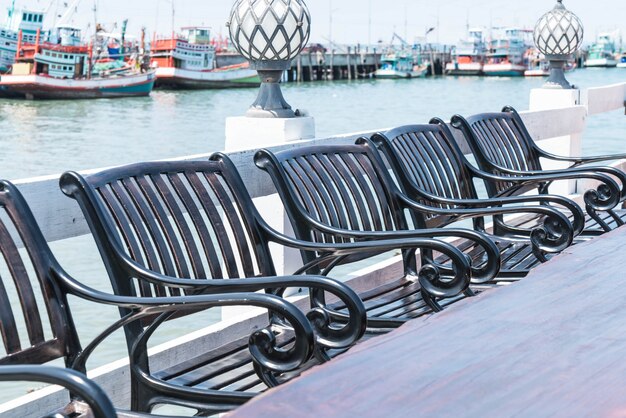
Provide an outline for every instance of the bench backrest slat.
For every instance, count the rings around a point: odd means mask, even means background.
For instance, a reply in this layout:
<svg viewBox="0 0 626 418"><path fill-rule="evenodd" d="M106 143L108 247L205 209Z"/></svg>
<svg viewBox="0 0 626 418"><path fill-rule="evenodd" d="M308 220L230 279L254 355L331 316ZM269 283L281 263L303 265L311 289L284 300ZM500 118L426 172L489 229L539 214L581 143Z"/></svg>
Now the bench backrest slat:
<svg viewBox="0 0 626 418"><path fill-rule="evenodd" d="M264 151L257 155L257 165L265 170L278 173L272 176L275 181L286 181L285 187L278 187L293 221L299 217L298 213L306 213L310 219L321 224L354 231L389 231L398 229L404 221L398 214L398 210L390 194L392 190L388 176L373 162L374 157L366 147L354 146L328 146L302 147L272 155ZM349 242L350 239L311 228L305 223L293 222L299 238L321 242Z"/></svg>
<svg viewBox="0 0 626 418"><path fill-rule="evenodd" d="M273 276L274 270L267 246L256 222L257 214L240 178L228 173L236 171L229 160L190 161L136 164L104 171L84 178L76 174L65 174L61 183L65 191L70 183L78 187L75 192L67 193L79 201L83 207L95 207L95 211L84 210L112 279L125 272L119 268L130 260L149 270L172 277L197 280L253 277L259 275ZM121 294L138 293L143 296L178 294L178 289L155 286L139 279L131 287L117 280L113 287ZM136 281L128 274L125 280Z"/></svg>
<svg viewBox="0 0 626 418"><path fill-rule="evenodd" d="M30 210L16 188L8 182L0 182L0 246L2 270L0 274L0 330L6 355L0 357L0 364L6 365L25 364L42 364L60 358L65 358L67 363L81 350L67 303L61 290L57 287L54 275L58 266L37 226ZM19 249L22 244L24 249Z"/></svg>
<svg viewBox="0 0 626 418"><path fill-rule="evenodd" d="M469 163L456 143L450 130L442 121L434 120L432 124L410 125L395 128L382 134L373 135L372 140L383 153L392 167L402 188L410 197L423 204L437 208L450 209L454 206L434 200L438 197L458 200L469 199L474 199L478 197L469 168ZM449 217L433 214L426 214L427 226L434 227L448 223Z"/></svg>
<svg viewBox="0 0 626 418"><path fill-rule="evenodd" d="M498 172L499 168L521 171L538 171L542 170L540 158L533 141L530 137L519 115L512 108L505 108L505 111L498 113L486 113L470 116L464 120L459 117L454 117L455 125L462 130L481 168L487 171ZM487 182L488 193L493 196L505 192L514 185L508 182Z"/></svg>

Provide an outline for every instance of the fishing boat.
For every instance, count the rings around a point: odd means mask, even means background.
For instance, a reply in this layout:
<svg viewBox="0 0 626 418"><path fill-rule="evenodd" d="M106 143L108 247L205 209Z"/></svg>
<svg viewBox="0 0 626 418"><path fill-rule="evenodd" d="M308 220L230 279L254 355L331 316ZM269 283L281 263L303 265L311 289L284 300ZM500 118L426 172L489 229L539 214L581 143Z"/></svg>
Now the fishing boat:
<svg viewBox="0 0 626 418"><path fill-rule="evenodd" d="M528 67L524 74L527 77L548 77L550 74L550 65L547 60L543 59L535 62L529 62ZM576 66L575 62L567 61L563 69L566 73L574 70Z"/></svg>
<svg viewBox="0 0 626 418"><path fill-rule="evenodd" d="M41 41L41 32L37 33L35 44L22 43L18 40L16 59L10 74L0 76L0 96L16 98L35 99L79 99L112 98L149 95L153 88L155 80L154 72L138 69L136 65L125 63L123 71L100 71L94 75L94 63L92 59L92 46L82 43L80 29L67 25L59 25L52 30L47 41Z"/></svg>
<svg viewBox="0 0 626 418"><path fill-rule="evenodd" d="M550 75L550 66L544 55L537 49L533 47L528 49L525 54L525 60L527 63L527 68L523 75L526 77L546 77Z"/></svg>
<svg viewBox="0 0 626 418"><path fill-rule="evenodd" d="M420 63L410 54L401 52L401 53L392 52L383 56L381 60L381 66L375 73L375 77L378 79L405 79L425 77L428 70L428 66Z"/></svg>
<svg viewBox="0 0 626 418"><path fill-rule="evenodd" d="M527 68L524 58L524 54L527 48L523 35L525 31L515 28L509 28L505 30L503 37L494 37L489 44L489 49L487 55L487 61L483 67L484 74L488 76L523 76Z"/></svg>
<svg viewBox="0 0 626 418"><path fill-rule="evenodd" d="M458 44L452 54L452 61L447 63L445 71L447 75L468 76L482 75L486 54L486 45L484 41L483 29L477 28L468 30L469 36Z"/></svg>
<svg viewBox="0 0 626 418"><path fill-rule="evenodd" d="M614 55L616 51L615 44L613 40L613 33L602 33L599 34L596 42L590 47L588 56L584 63L584 67L617 67L617 61Z"/></svg>
<svg viewBox="0 0 626 418"><path fill-rule="evenodd" d="M216 49L210 39L210 28L204 27L187 27L182 29L182 34L175 34L166 38L154 39L151 45L151 66L156 70L156 86L165 88L182 89L204 89L259 86L260 82L257 72L249 68L248 62L222 67L216 67Z"/></svg>
<svg viewBox="0 0 626 418"><path fill-rule="evenodd" d="M34 43L36 38L37 32L42 30L45 11L26 9L19 10L15 8L15 0L14 0L11 6L8 10L7 22L4 27L0 28L0 73L7 73L11 68L15 60L17 50L18 36L21 32L22 42Z"/></svg>

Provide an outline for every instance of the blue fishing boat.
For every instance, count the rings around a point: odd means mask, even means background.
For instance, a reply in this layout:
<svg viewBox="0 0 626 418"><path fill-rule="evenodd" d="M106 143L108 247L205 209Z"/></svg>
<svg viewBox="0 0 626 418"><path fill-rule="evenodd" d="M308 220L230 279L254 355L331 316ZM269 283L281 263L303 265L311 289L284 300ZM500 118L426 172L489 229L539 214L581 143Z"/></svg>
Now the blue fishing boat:
<svg viewBox="0 0 626 418"><path fill-rule="evenodd" d="M375 72L375 77L378 79L404 79L425 77L428 69L427 65L421 64L416 61L413 56L407 53L392 53L384 55L381 60L381 68Z"/></svg>
<svg viewBox="0 0 626 418"><path fill-rule="evenodd" d="M615 57L616 50L615 43L613 39L613 34L609 33L602 33L599 34L596 42L590 47L588 56L584 63L584 67L617 67L617 61Z"/></svg>

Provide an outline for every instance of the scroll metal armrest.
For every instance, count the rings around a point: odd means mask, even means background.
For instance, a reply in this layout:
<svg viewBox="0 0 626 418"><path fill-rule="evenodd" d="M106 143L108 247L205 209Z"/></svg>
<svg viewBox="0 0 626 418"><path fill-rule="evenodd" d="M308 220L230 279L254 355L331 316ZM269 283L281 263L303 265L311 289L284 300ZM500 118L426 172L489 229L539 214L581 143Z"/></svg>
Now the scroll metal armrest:
<svg viewBox="0 0 626 418"><path fill-rule="evenodd" d="M527 185L539 185L555 181L564 180L586 179L595 180L601 183L597 189L589 190L584 193L584 198L586 205L596 211L607 211L616 207L622 199L622 192L616 181L608 175L601 173L596 173L586 170L568 171L531 171L527 172L511 170L497 169L506 175L489 173L477 170L476 175L485 180L495 182L507 182L517 185L507 193L512 193L516 190Z"/></svg>
<svg viewBox="0 0 626 418"><path fill-rule="evenodd" d="M71 369L65 369L54 367L35 365L24 365L22 366L0 366L0 381L27 381L44 383L62 386L70 391L73 395L77 395L90 406L92 414L96 418L115 418L117 415L114 407L107 395L100 387L90 380L83 374Z"/></svg>
<svg viewBox="0 0 626 418"><path fill-rule="evenodd" d="M277 346L271 331L264 329L254 332L250 337L249 347L251 354L259 365L273 371L284 372L294 370L310 359L315 347L315 338L314 331L308 319L299 309L282 298L274 295L254 293L229 293L213 295L198 295L167 297L143 298L112 295L92 289L80 283L61 271L58 275L64 289L69 293L87 300L124 308L131 309L129 313L108 328L89 344L73 362L73 368L84 369L88 358L99 345L114 332L122 327L140 319L157 314L167 317L182 311L196 311L214 307L237 306L252 306L264 308L283 318L296 335L295 342L291 348L285 349ZM155 326L149 334L157 330ZM162 323L157 320L156 325Z"/></svg>
<svg viewBox="0 0 626 418"><path fill-rule="evenodd" d="M400 195L400 199L407 208L422 211L428 211L436 214L449 216L458 220L497 215L516 214L521 212L534 213L546 216L543 226L535 228L530 234L530 240L534 250L544 253L558 253L570 246L573 241L574 235L574 229L568 218L556 209L544 205L530 206L506 207L493 207L474 209L451 209L431 208L414 201L405 195Z"/></svg>
<svg viewBox="0 0 626 418"><path fill-rule="evenodd" d="M177 279L142 269L138 265L135 274L143 279L155 284L209 292L205 295L194 295L163 298L141 298L110 295L87 287L65 274L62 281L72 294L91 301L103 303L132 310L140 310L143 317L172 310L171 306L188 309L202 309L206 303L223 303L223 306L228 306L231 294L242 296L242 292L256 292L269 289L273 290L297 287L311 289L332 294L342 301L348 313L344 315L346 323L342 328L331 327L329 322L320 321L320 315L324 313L325 307L318 304L306 315L314 326L316 333L316 341L322 348L346 348L357 342L364 335L367 325L367 315L361 299L350 287L332 278L321 276L296 276L258 277L241 280L221 280L221 284L212 283L208 280ZM210 296L214 299L204 299ZM249 299L242 299L243 303ZM262 294L258 296L270 296Z"/></svg>
<svg viewBox="0 0 626 418"><path fill-rule="evenodd" d="M305 270L333 257L369 252L383 252L397 250L413 250L420 249L436 251L448 256L456 271L455 282L459 281L462 286L455 286L446 290L433 288L433 292L436 296L447 297L455 296L465 289L464 284L466 279L461 280L459 273L465 271L465 276L471 277L470 281L476 283L488 281L496 277L500 269L500 253L494 242L488 237L480 232L466 229L437 229L382 231L350 231L319 224L320 228L323 232L355 240L354 242L343 244L320 244L294 239L276 231L266 224L261 224L270 240L291 248L307 251L321 253L320 257L302 269ZM484 249L487 259L483 266L478 268L472 266L462 252L452 245L435 238L455 238L468 239ZM432 278L430 286L424 279L429 273L431 266L425 266L419 274L420 283L428 289L432 288L432 284L436 284L438 279Z"/></svg>
<svg viewBox="0 0 626 418"><path fill-rule="evenodd" d="M548 152L540 149L540 156L549 159L557 161L568 162L574 163L574 166L601 162L622 160L626 160L626 154L603 155L599 156L579 157L572 157L557 155Z"/></svg>
<svg viewBox="0 0 626 418"><path fill-rule="evenodd" d="M585 223L585 214L578 204L571 200L562 196L543 194L538 195L531 195L509 196L496 197L485 199L453 199L430 195L426 197L436 203L455 207L462 210L500 207L503 205L515 205L531 203L548 204L556 204L562 206L568 210L573 214L573 220L572 224L573 228L574 236L580 235L584 229ZM520 207L518 206L514 208L516 213L523 212L527 206ZM438 208L425 207L430 211L437 211ZM532 232L531 230L527 230L519 229L520 232ZM418 204L413 199L411 204ZM560 209L552 207L555 211Z"/></svg>
<svg viewBox="0 0 626 418"><path fill-rule="evenodd" d="M522 173L550 174L569 173L599 173L611 176L618 179L618 183L620 186L621 193L620 195L622 200L626 199L626 172L623 171L615 167L605 166L583 166L595 162L604 161L602 160L589 160L581 163L577 163L570 167L557 170L553 170L521 172ZM567 161L565 160L557 160L560 161Z"/></svg>

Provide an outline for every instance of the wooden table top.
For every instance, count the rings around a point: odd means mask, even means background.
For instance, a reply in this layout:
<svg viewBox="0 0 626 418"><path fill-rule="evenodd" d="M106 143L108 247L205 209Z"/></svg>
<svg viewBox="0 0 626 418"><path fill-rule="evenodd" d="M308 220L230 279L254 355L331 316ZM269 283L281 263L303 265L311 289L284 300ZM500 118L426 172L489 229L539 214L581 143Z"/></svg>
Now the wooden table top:
<svg viewBox="0 0 626 418"><path fill-rule="evenodd" d="M570 249L552 261L541 266L520 282L456 304L448 310L433 316L416 320L389 334L369 340L327 364L315 368L297 379L258 397L234 412L230 417L478 417L626 417L626 227Z"/></svg>

